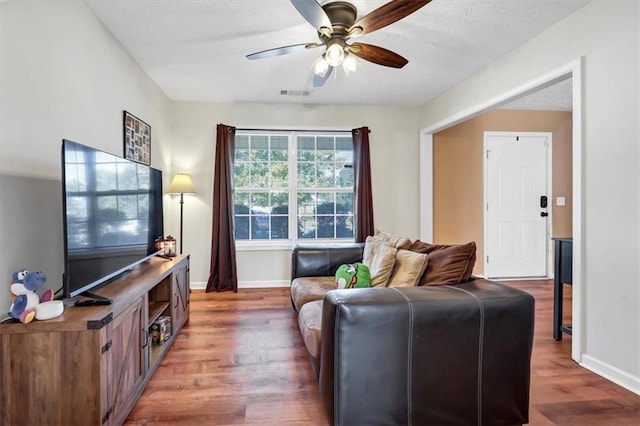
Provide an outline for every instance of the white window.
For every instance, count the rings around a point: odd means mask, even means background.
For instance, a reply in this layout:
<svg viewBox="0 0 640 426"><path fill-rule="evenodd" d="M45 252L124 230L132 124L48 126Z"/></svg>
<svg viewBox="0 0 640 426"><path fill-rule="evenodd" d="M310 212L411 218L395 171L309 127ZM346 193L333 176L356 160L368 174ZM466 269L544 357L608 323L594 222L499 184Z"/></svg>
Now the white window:
<svg viewBox="0 0 640 426"><path fill-rule="evenodd" d="M353 144L350 132L325 134L311 134L307 132L275 132L251 133L237 132L235 139L234 180L234 211L236 240L352 240L354 224L353 207Z"/></svg>

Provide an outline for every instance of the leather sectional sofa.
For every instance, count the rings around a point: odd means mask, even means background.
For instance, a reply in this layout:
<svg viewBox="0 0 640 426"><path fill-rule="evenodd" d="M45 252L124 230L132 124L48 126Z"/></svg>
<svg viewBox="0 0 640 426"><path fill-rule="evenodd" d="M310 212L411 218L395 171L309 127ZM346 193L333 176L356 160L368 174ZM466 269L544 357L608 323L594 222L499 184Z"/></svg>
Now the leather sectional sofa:
<svg viewBox="0 0 640 426"><path fill-rule="evenodd" d="M362 262L364 243L336 246L295 246L292 253L292 305L298 312L299 326L317 378L329 422L338 425L512 425L528 423L530 364L534 326L534 298L526 292L484 279L472 279L456 285L433 285L410 287L388 287L336 290L332 278L340 264Z"/></svg>

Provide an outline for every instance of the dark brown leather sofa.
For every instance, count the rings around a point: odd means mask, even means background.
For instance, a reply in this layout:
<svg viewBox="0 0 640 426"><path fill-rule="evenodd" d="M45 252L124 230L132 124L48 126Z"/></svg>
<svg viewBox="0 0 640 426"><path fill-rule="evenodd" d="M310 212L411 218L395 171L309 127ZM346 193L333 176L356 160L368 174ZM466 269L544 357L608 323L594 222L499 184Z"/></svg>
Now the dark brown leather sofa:
<svg viewBox="0 0 640 426"><path fill-rule="evenodd" d="M330 423L337 425L512 425L528 423L530 364L534 326L534 298L526 292L484 279L474 279L464 284L402 288L375 288L326 291L321 303L321 323L318 332L319 346L310 352L311 361L319 381L321 395ZM301 277L331 276L340 264L361 261L363 244L344 246L295 246L292 256L292 281ZM304 280L296 280L299 293ZM302 303L298 294L292 302Z"/></svg>

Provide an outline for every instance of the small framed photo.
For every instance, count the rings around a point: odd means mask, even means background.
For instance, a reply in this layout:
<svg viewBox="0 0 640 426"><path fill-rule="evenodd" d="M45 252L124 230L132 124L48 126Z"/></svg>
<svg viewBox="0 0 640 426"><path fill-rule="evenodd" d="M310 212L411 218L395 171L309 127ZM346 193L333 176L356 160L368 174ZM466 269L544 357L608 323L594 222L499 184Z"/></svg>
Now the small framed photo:
<svg viewBox="0 0 640 426"><path fill-rule="evenodd" d="M124 111L123 116L124 155L125 158L147 165L150 165L151 126L127 111Z"/></svg>

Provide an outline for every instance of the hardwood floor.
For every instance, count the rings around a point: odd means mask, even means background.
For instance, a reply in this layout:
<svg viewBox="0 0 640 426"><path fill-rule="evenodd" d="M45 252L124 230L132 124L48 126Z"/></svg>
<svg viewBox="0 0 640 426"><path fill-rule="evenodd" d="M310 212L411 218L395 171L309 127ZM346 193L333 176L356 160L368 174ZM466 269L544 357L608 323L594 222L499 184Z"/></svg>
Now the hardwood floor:
<svg viewBox="0 0 640 426"><path fill-rule="evenodd" d="M178 338L127 419L126 425L238 425L249 424L272 425L327 425L319 397L318 390L290 302L288 288L242 290L238 293L205 293L197 290L191 293L191 319ZM552 282L546 281L511 281L506 284L524 289L536 297L536 325L532 364L530 415L530 425L640 425L640 397L580 367L570 358L571 337L566 335L560 343L552 339ZM570 319L570 299L565 300L565 316Z"/></svg>

